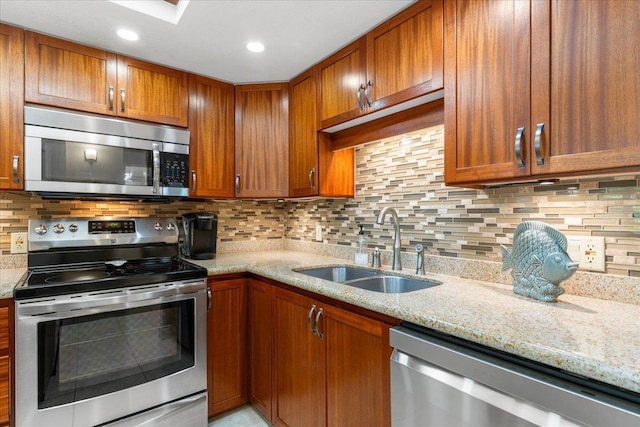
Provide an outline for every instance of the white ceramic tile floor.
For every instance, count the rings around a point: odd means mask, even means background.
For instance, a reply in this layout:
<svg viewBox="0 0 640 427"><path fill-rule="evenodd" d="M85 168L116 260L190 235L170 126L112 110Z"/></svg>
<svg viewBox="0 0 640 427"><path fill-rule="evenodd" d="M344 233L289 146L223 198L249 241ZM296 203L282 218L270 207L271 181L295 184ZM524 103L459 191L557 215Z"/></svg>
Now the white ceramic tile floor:
<svg viewBox="0 0 640 427"><path fill-rule="evenodd" d="M243 406L220 415L209 420L208 427L268 427L271 425L251 406Z"/></svg>

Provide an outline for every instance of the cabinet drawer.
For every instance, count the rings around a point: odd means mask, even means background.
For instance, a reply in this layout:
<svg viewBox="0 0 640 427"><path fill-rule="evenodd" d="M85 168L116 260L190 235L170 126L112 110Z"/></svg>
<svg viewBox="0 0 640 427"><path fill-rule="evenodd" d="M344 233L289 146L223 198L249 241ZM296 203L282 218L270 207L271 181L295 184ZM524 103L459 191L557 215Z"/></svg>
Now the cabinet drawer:
<svg viewBox="0 0 640 427"><path fill-rule="evenodd" d="M9 307L0 307L0 350L7 349L9 348Z"/></svg>

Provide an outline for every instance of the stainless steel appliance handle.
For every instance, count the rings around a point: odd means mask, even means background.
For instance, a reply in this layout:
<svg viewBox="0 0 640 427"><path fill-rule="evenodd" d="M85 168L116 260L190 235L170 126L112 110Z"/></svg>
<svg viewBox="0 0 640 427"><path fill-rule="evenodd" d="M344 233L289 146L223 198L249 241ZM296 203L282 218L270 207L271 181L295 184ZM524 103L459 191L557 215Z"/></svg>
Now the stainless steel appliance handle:
<svg viewBox="0 0 640 427"><path fill-rule="evenodd" d="M206 284L202 281L197 282L176 284L172 286L164 285L155 285L151 287L144 286L139 289L124 289L116 291L110 291L87 293L79 297L75 296L71 299L63 296L58 300L52 298L34 302L28 302L23 305L18 302L16 306L17 316L22 317L39 316L54 319L69 317L68 312L73 311L89 311L110 306L126 306L132 303L138 302L192 294L205 291Z"/></svg>
<svg viewBox="0 0 640 427"><path fill-rule="evenodd" d="M525 165L522 155L522 139L525 128L523 127L519 127L516 134L515 141L515 151L517 163L519 168L523 168Z"/></svg>
<svg viewBox="0 0 640 427"><path fill-rule="evenodd" d="M125 112L125 89L121 88L120 91L121 105L120 112L123 113Z"/></svg>
<svg viewBox="0 0 640 427"><path fill-rule="evenodd" d="M16 155L13 156L12 169L13 179L13 183L17 184L20 182L20 178L18 173L19 169L19 162L20 156Z"/></svg>
<svg viewBox="0 0 640 427"><path fill-rule="evenodd" d="M312 327L311 325L313 314L316 308L316 305L312 305L312 306L308 314L307 321L307 325L310 331L315 335L315 331Z"/></svg>
<svg viewBox="0 0 640 427"><path fill-rule="evenodd" d="M364 84L361 84L356 93L357 98L358 106L360 110L364 110L365 109L365 105L363 101L362 103L362 96L361 92L366 89Z"/></svg>
<svg viewBox="0 0 640 427"><path fill-rule="evenodd" d="M159 145L156 143L152 144L153 154L153 193L158 195L160 184L160 156Z"/></svg>
<svg viewBox="0 0 640 427"><path fill-rule="evenodd" d="M240 174L237 174L235 178L235 190L236 194L239 194L240 192Z"/></svg>
<svg viewBox="0 0 640 427"><path fill-rule="evenodd" d="M192 177L192 191L194 191L195 193L197 186L197 178L196 171L194 170L191 171Z"/></svg>
<svg viewBox="0 0 640 427"><path fill-rule="evenodd" d="M113 86L109 86L108 91L108 109L109 111L113 111L114 107L114 88Z"/></svg>
<svg viewBox="0 0 640 427"><path fill-rule="evenodd" d="M369 88L373 86L373 82L370 80L369 80L366 85L364 89L365 100L366 100L368 106L371 107L373 104L369 95Z"/></svg>
<svg viewBox="0 0 640 427"><path fill-rule="evenodd" d="M536 128L534 144L535 148L535 152L537 165L544 165L544 159L541 153L541 140L542 134L544 127L544 123L538 123Z"/></svg>
<svg viewBox="0 0 640 427"><path fill-rule="evenodd" d="M315 184L314 186L313 176L315 173L315 168L311 168L308 175L308 179L311 190L315 190Z"/></svg>
<svg viewBox="0 0 640 427"><path fill-rule="evenodd" d="M319 329L319 320L323 312L323 308L320 308L315 318L315 322L314 329L315 333L313 333L321 339L323 339L323 335L321 331Z"/></svg>
<svg viewBox="0 0 640 427"><path fill-rule="evenodd" d="M212 307L212 292L210 288L207 288L207 311L210 311Z"/></svg>

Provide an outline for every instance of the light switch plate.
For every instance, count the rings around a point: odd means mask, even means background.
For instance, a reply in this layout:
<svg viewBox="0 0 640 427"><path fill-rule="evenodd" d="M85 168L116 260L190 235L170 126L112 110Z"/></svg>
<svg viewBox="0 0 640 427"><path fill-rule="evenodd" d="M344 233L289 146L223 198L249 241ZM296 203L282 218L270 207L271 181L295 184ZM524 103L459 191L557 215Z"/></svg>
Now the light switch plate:
<svg viewBox="0 0 640 427"><path fill-rule="evenodd" d="M18 254L27 253L28 233L24 232L17 232L15 233L11 233L11 254Z"/></svg>
<svg viewBox="0 0 640 427"><path fill-rule="evenodd" d="M315 233L315 240L318 241L322 241L323 239L323 234L322 225L318 224L316 224Z"/></svg>

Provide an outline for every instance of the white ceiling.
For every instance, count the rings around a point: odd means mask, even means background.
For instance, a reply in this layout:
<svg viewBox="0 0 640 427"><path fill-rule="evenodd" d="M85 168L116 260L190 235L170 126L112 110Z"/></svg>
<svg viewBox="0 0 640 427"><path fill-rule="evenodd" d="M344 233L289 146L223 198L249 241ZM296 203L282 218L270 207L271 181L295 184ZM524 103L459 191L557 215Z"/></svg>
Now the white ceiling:
<svg viewBox="0 0 640 427"><path fill-rule="evenodd" d="M126 8L106 0L0 0L0 21L69 40L234 83L287 81L412 3L415 0L287 0L281 1L261 0L253 1L237 0L233 1L191 0L177 25ZM129 28L139 33L140 41L126 42L115 35L118 28ZM249 40L259 40L267 46L262 54L249 53L244 46ZM163 4L163 0L146 0Z"/></svg>

